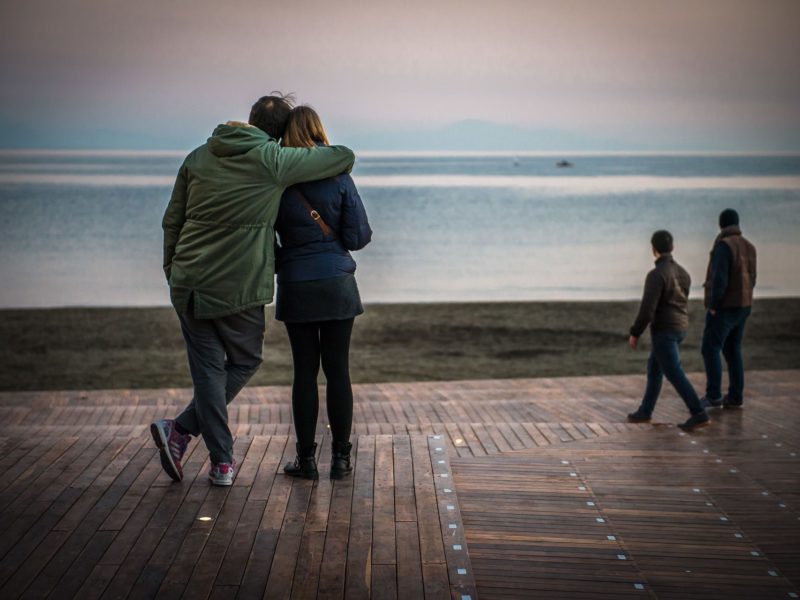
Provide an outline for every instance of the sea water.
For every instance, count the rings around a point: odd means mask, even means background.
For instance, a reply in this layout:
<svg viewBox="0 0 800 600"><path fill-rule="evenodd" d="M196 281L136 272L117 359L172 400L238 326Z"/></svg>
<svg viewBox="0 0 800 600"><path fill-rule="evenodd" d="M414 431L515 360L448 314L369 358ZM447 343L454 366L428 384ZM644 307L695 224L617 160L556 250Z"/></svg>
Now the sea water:
<svg viewBox="0 0 800 600"><path fill-rule="evenodd" d="M649 239L654 229L669 229L675 237L675 257L691 272L694 296L700 296L708 255L716 233L718 212L729 207L739 211L745 235L758 247L758 296L800 295L800 155L465 153L361 153L353 174L374 230L373 243L355 255L358 265L357 279L365 302L635 299L640 296L645 275L652 266ZM168 305L168 292L162 269L161 220L183 152L0 151L0 307ZM572 167L556 167L559 160L570 160Z"/></svg>

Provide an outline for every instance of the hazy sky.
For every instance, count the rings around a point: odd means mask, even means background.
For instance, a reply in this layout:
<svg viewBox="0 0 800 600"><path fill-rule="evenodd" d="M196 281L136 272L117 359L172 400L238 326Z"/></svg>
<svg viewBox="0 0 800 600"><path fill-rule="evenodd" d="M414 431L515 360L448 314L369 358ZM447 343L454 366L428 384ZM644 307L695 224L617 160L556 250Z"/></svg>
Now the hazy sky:
<svg viewBox="0 0 800 600"><path fill-rule="evenodd" d="M313 104L341 140L365 132L437 127L463 119L478 119L533 128L561 129L591 136L662 148L800 150L800 0L689 0L415 1L307 1L279 2L187 0L27 0L0 4L0 146L122 146L187 147L201 142L217 122L246 116L253 99L274 89L296 92L299 100Z"/></svg>

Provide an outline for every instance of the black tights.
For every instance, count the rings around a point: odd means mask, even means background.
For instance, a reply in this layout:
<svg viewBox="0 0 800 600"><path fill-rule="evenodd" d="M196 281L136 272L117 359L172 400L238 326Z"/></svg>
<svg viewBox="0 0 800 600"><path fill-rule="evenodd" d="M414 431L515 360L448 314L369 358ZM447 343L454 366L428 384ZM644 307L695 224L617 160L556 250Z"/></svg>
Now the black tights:
<svg viewBox="0 0 800 600"><path fill-rule="evenodd" d="M319 406L317 380L320 362L327 381L326 392L327 410L333 441L345 443L349 441L352 426L353 398L349 372L349 346L354 319L301 323L285 323L291 345L294 367L294 376L292 390L292 407L297 440L301 448L309 448L314 442Z"/></svg>

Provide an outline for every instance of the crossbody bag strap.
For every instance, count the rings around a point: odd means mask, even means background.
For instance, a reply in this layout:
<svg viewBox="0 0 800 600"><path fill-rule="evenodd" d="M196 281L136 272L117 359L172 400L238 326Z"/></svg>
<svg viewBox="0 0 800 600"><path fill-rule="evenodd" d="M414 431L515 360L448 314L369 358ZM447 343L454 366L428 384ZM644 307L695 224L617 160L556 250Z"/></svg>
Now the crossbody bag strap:
<svg viewBox="0 0 800 600"><path fill-rule="evenodd" d="M324 235L328 236L332 236L335 238L339 238L328 224L324 220L317 210L316 211L303 194L298 188L294 188L296 192L311 216L321 229Z"/></svg>

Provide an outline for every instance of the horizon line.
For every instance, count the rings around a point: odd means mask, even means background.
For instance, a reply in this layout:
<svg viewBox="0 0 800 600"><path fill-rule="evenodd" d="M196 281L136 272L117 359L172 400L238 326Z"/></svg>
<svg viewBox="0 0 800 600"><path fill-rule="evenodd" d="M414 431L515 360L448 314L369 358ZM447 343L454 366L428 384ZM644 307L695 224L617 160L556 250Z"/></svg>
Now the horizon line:
<svg viewBox="0 0 800 600"><path fill-rule="evenodd" d="M579 156L755 156L800 156L800 149L794 150L628 150L580 150L576 149L554 150L418 150L369 149L360 150L356 146L353 151L364 157L459 157L478 157L485 156L508 157L557 157L566 155ZM139 149L69 148L0 148L0 156L143 156L160 156L165 157L184 156L195 149Z"/></svg>

